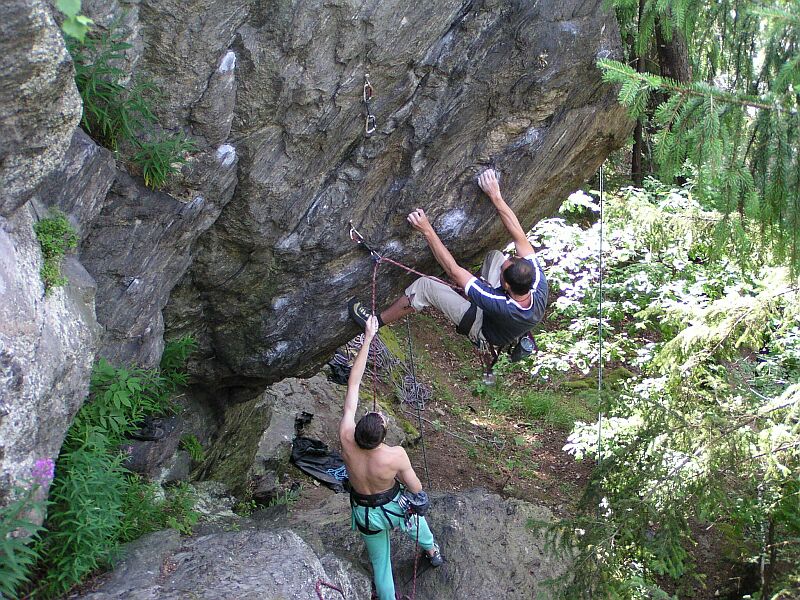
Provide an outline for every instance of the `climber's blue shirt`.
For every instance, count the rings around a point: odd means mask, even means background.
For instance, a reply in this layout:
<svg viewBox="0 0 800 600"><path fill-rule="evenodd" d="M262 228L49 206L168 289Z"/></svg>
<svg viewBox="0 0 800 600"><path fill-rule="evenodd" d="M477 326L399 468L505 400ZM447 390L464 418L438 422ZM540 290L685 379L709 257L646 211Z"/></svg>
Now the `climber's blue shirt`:
<svg viewBox="0 0 800 600"><path fill-rule="evenodd" d="M502 287L495 287L476 277L469 280L465 287L465 293L483 312L482 332L487 341L496 346L508 345L527 332L542 320L548 296L548 285L544 274L534 255L523 257L534 265L534 280L531 287L532 296L530 306L525 308L507 295Z"/></svg>

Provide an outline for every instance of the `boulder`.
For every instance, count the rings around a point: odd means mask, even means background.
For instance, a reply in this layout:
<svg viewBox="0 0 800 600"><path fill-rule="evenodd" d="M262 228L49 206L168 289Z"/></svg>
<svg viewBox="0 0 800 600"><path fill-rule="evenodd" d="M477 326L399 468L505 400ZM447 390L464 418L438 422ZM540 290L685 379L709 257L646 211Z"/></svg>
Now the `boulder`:
<svg viewBox="0 0 800 600"><path fill-rule="evenodd" d="M99 353L113 363L134 363L145 366L157 366L163 349L164 331L162 311L176 282L182 277L192 260L192 247L198 236L214 222L232 193L236 180L236 162L227 163L211 154L197 157L189 169L184 198L145 188L139 180L119 171L97 217L85 225L87 233L80 246L81 261L98 282L98 320L105 328Z"/></svg>
<svg viewBox="0 0 800 600"><path fill-rule="evenodd" d="M464 265L506 241L503 227L474 181L479 171L491 165L501 172L505 195L525 226L554 213L563 198L595 173L604 158L627 139L632 123L595 66L598 57L619 56L619 35L614 17L601 0L477 1L448 0L424 5L393 0L347 1L298 0L269 6L250 4L231 18L236 2L206 21L201 11L186 9L162 23L153 21L145 44L159 49L158 58L146 50L143 64L169 92L163 111L179 121L188 112L195 131L216 143L227 131L230 90L235 86L232 126L226 144L238 156L239 181L232 199L216 222L197 242L191 267L171 295L165 314L167 332L197 334L203 357L190 365L194 377L218 402L258 396L266 385L288 376L311 376L356 329L347 319L345 303L353 295L369 299L373 263L347 236L350 221L383 253L423 271L438 271L424 241L409 228L404 216L417 205L426 209L445 243ZM409 275L386 265L377 274L378 303L382 305L409 283ZM363 90L367 73L375 92L369 107L378 124L375 133L366 135ZM207 9L219 3L208 0L191 4ZM196 25L190 38L184 34L189 24ZM191 56L189 64L174 62Z"/></svg>
<svg viewBox="0 0 800 600"><path fill-rule="evenodd" d="M327 555L320 559L300 537L290 530L265 531L248 529L236 532L221 532L177 541L174 532L160 532L148 535L127 547L125 557L112 574L96 584L93 591L75 597L88 600L176 600L190 597L198 600L228 598L244 600L279 599L318 600L316 588L318 582L327 582L341 588L347 598L369 598L370 582L364 573L353 570L335 556Z"/></svg>
<svg viewBox="0 0 800 600"><path fill-rule="evenodd" d="M73 80L72 62L59 29L52 17L47 3L42 0L5 0L3 4L3 18L0 22L0 146L0 216L7 217L28 201L35 188L50 174L58 170L81 116L81 100Z"/></svg>
<svg viewBox="0 0 800 600"><path fill-rule="evenodd" d="M124 465L129 470L144 475L151 480L162 480L166 482L178 479L172 471L176 470L186 478L188 469L180 468L184 465L177 455L183 429L181 420L179 416L169 416L146 420L145 427L134 435L144 439L129 439L123 444L122 449L128 456ZM181 459L185 455L181 452Z"/></svg>
<svg viewBox="0 0 800 600"><path fill-rule="evenodd" d="M0 218L0 504L13 486L21 484L30 477L32 467L38 459L57 457L67 428L88 393L90 374L99 334L94 308L95 282L73 256L67 257L62 269L68 280L66 287L53 288L46 296L40 276L42 258L39 244L33 229L34 220L30 206L24 206L7 219Z"/></svg>
<svg viewBox="0 0 800 600"><path fill-rule="evenodd" d="M551 591L545 581L563 574L569 566L549 555L542 535L528 527L531 520L547 522L553 518L549 510L517 499L506 499L478 488L457 494L431 493L431 506L427 519L446 563L440 568L432 569L424 557L420 557L417 567L416 597L420 600L461 600L465 598L502 598L506 600L525 600L550 597ZM316 509L290 513L289 526L312 546L317 553L333 553L355 562L357 566L369 572L369 561L365 546L356 532L348 532L350 521L349 503L346 494L337 494L330 497ZM410 594L413 583L415 541L399 531L391 533L393 571L398 592Z"/></svg>
<svg viewBox="0 0 800 600"><path fill-rule="evenodd" d="M75 598L94 600L176 598L286 598L317 599L316 588L320 580L340 587L347 598L370 598L371 575L365 547L358 533L350 531L349 504L345 494L333 495L319 507L308 512L291 511L289 521L271 514L238 521L239 531L224 531L230 523L178 541L174 532L157 532L129 545L113 572L100 578L92 591L78 594ZM419 559L416 587L417 600L484 598L519 600L553 597L544 581L565 572L570 566L546 555L543 538L528 527L528 519L549 520L549 511L521 501L505 499L478 489L460 494L433 495L429 522L446 561L442 567L433 570L424 558ZM398 592L410 594L413 583L414 542L398 532L392 534L393 569ZM334 591L322 589L325 598L338 597Z"/></svg>
<svg viewBox="0 0 800 600"><path fill-rule="evenodd" d="M238 497L252 497L261 502L267 502L277 493L287 471L300 475L289 463L297 418L311 414L311 419L303 428L302 435L320 440L333 449L339 449L338 429L346 388L329 382L321 373L309 379L289 378L272 385L259 398L227 406L224 410L220 430L206 455L206 459L197 474L201 478L225 482ZM387 443L395 445L405 443L405 433L390 411ZM362 402L357 418L371 407L368 402Z"/></svg>

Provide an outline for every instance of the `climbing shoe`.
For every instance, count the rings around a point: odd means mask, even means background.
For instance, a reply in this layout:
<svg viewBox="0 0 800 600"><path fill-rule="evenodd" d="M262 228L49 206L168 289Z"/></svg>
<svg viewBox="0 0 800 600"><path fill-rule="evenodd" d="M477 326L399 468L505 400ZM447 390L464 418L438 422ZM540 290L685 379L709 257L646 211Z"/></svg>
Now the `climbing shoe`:
<svg viewBox="0 0 800 600"><path fill-rule="evenodd" d="M352 298L348 303L348 313L350 317L362 330L366 328L366 323L372 313L370 309L356 298ZM379 315L378 320L379 326L383 325Z"/></svg>
<svg viewBox="0 0 800 600"><path fill-rule="evenodd" d="M433 555L425 553L432 567L436 568L442 565L444 561L441 555L439 545L434 543L434 547L433 549L434 551Z"/></svg>

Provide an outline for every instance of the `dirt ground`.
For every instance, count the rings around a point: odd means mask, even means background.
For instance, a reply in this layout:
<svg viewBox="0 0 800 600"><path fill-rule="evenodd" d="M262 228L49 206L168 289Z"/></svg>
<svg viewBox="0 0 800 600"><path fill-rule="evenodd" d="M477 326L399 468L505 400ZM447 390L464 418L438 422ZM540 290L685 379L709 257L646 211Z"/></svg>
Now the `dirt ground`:
<svg viewBox="0 0 800 600"><path fill-rule="evenodd" d="M419 380L433 388L432 398L420 415L410 405L403 410L405 416L419 428L419 416L422 420L422 440L407 449L413 464L424 483L426 455L431 489L435 491L453 491L482 487L501 495L515 497L546 506L558 516L567 516L577 500L591 470L591 464L577 462L562 450L569 432L546 422L521 419L492 410L488 399L474 390L481 379L482 367L467 338L455 334L451 325L436 315L430 314L426 318L413 320L411 327ZM517 377L515 385L526 386L524 378ZM405 327L398 335L405 341Z"/></svg>

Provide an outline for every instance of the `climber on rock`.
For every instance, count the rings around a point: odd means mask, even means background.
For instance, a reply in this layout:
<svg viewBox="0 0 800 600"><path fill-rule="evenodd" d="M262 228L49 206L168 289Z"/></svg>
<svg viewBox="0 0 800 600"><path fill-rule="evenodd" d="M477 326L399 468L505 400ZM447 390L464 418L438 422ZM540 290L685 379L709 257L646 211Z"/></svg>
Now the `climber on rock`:
<svg viewBox="0 0 800 600"><path fill-rule="evenodd" d="M378 329L377 317L367 315L363 343L356 357L349 377L343 415L339 427L342 455L348 471L352 528L358 530L365 542L373 569L375 585L379 600L395 600L395 589L392 572L389 532L397 526L423 548L432 566L437 567L444 562L423 514L427 508L427 497L404 449L399 446L389 446L383 443L386 433L386 419L380 412L367 412L356 424L355 419L361 382L366 365L370 343Z"/></svg>
<svg viewBox="0 0 800 600"><path fill-rule="evenodd" d="M496 173L491 168L480 174L478 183L495 207L515 246L516 255L510 258L496 250L490 251L484 260L480 277L473 276L469 271L459 266L436 233L422 209L417 209L408 215L407 219L414 228L423 234L435 258L450 279L463 289L467 298L449 286L432 278L422 277L413 282L400 297L378 316L380 327L429 306L435 306L456 325L459 333L465 334L481 348L486 342L497 347L507 346L529 332L531 328L542 320L548 296L548 285L531 245L515 214L502 197ZM347 304L350 317L363 327L370 313L365 305L354 298Z"/></svg>

